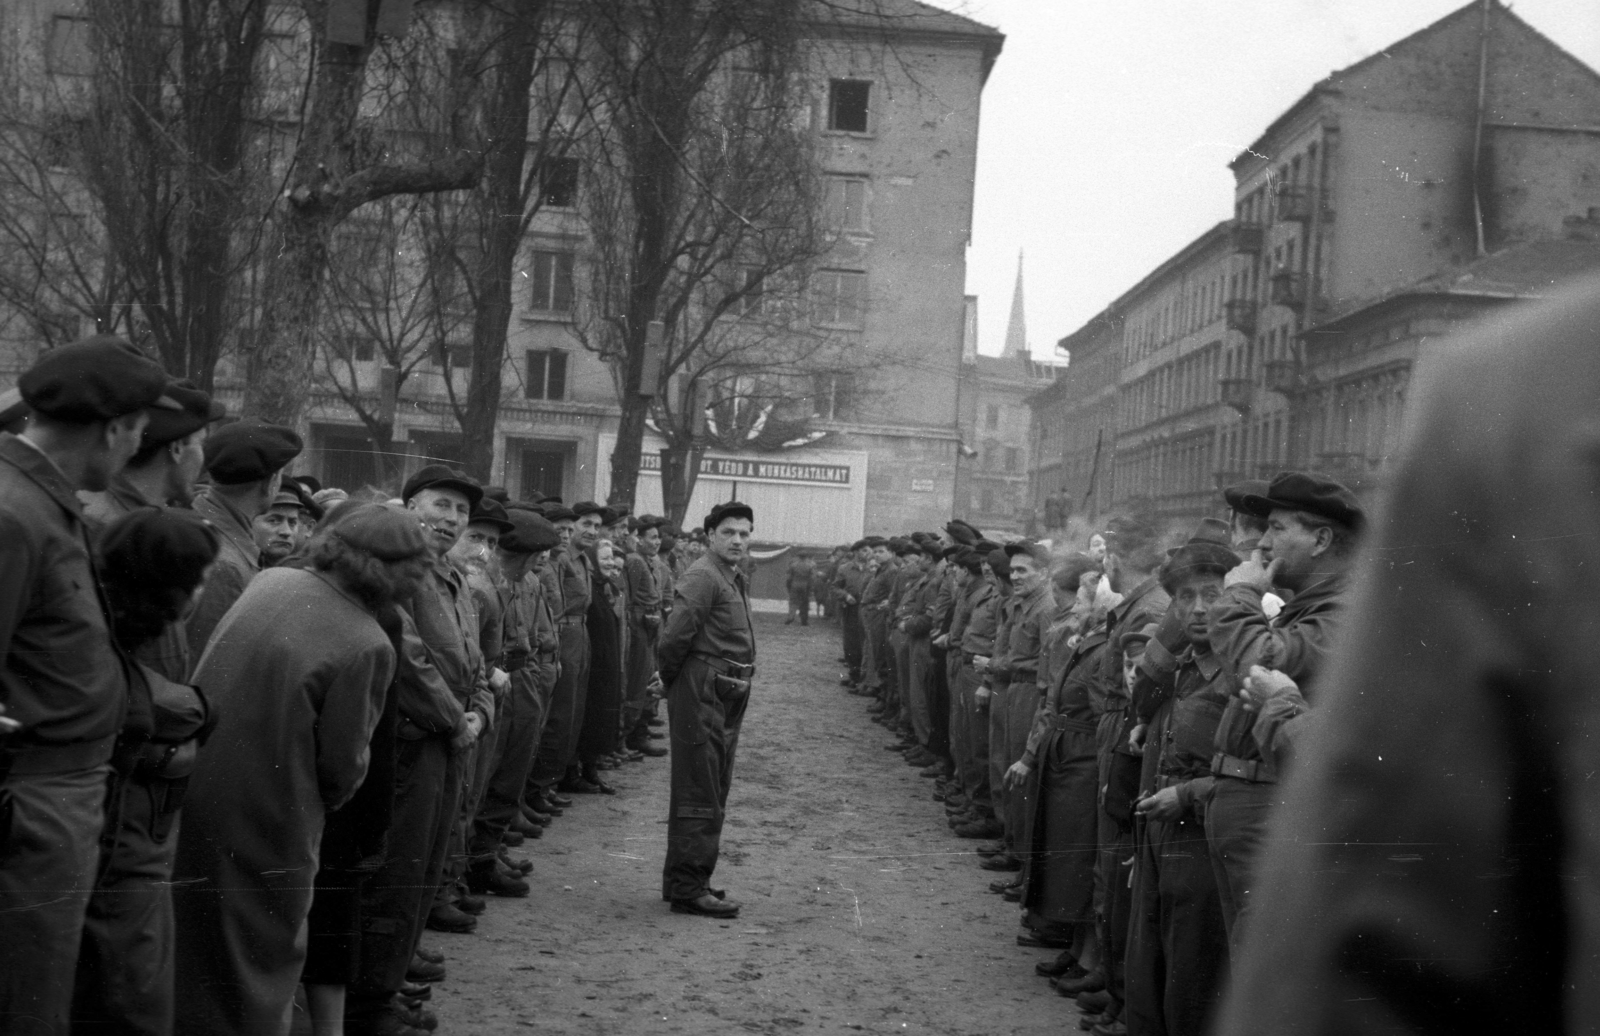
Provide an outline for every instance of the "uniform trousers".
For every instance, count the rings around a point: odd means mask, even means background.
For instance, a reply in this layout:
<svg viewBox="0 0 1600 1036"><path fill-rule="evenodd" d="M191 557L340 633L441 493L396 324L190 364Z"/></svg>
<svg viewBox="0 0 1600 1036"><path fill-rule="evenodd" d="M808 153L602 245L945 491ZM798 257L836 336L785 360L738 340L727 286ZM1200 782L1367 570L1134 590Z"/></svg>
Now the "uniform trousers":
<svg viewBox="0 0 1600 1036"><path fill-rule="evenodd" d="M951 751L950 723L951 682L949 678L948 654L945 650L933 648L930 642L929 675L930 700L929 704L931 730L928 747L931 752L953 762Z"/></svg>
<svg viewBox="0 0 1600 1036"><path fill-rule="evenodd" d="M0 801L8 802L11 813L8 828L0 828L0 951L0 1032L21 1036L66 1033L73 996L74 976L84 922L98 860L108 768L99 766L65 772L23 775L14 772L0 786Z"/></svg>
<svg viewBox="0 0 1600 1036"><path fill-rule="evenodd" d="M863 665L864 673L863 686L887 703L886 678L891 671L888 639L888 618L886 609L875 606L863 609L864 641Z"/></svg>
<svg viewBox="0 0 1600 1036"><path fill-rule="evenodd" d="M691 656L669 690L667 696L672 748L669 816L662 891L663 900L694 899L706 893L716 865L741 724L749 701L749 691L720 686L716 672L705 661Z"/></svg>
<svg viewBox="0 0 1600 1036"><path fill-rule="evenodd" d="M1034 673L1025 673L1010 682L1007 687L1002 770L1021 760L1026 751L1028 738L1042 695ZM1034 787L1032 782L1027 782L1006 792L1006 808L1009 814L1004 824L1013 842L1013 851L1019 853L1029 846L1028 834L1033 818Z"/></svg>
<svg viewBox="0 0 1600 1036"><path fill-rule="evenodd" d="M960 662L960 656L953 652L954 676L952 683L950 718L952 754L962 789L975 810L987 814L993 813L989 765L987 715L978 709L974 694L981 682L980 677L970 664Z"/></svg>
<svg viewBox="0 0 1600 1036"><path fill-rule="evenodd" d="M901 726L912 729L911 711L912 707L910 648L910 637L894 623L889 630L888 637L893 670L893 679L891 683L893 706L898 712Z"/></svg>
<svg viewBox="0 0 1600 1036"><path fill-rule="evenodd" d="M860 605L844 605L841 610L841 632L843 653L849 677L855 681L860 681L862 676L862 659L864 635Z"/></svg>
<svg viewBox="0 0 1600 1036"><path fill-rule="evenodd" d="M1011 814L1009 808L1010 791L1006 788L1003 777L1012 760L1006 759L1006 749L1009 742L1009 680L996 675L991 682L992 692L988 700L986 717L980 712L980 722L986 722L989 749L988 762L990 798L995 815L1004 828L1003 841L1009 851L1018 849L1015 839L1016 834L1010 826Z"/></svg>
<svg viewBox="0 0 1600 1036"><path fill-rule="evenodd" d="M648 735L649 683L657 668L656 656L657 628L630 620L625 648L623 733L625 742Z"/></svg>
<svg viewBox="0 0 1600 1036"><path fill-rule="evenodd" d="M575 754L577 739L581 731L584 704L589 676L590 646L585 622L564 621L559 630L562 670L553 689L530 780L544 793L563 777Z"/></svg>
<svg viewBox="0 0 1600 1036"><path fill-rule="evenodd" d="M1211 796L1205 807L1205 828L1225 927L1230 945L1237 947L1252 904L1250 900L1256 863L1263 848L1267 825L1279 797L1276 783L1258 783L1236 778L1217 776Z"/></svg>
<svg viewBox="0 0 1600 1036"><path fill-rule="evenodd" d="M105 840L99 876L89 902L78 960L73 1009L74 1026L83 1030L166 1036L174 1029L174 980L175 922L170 888L177 843L177 813L186 782L154 778L113 778L110 783L113 806L106 821L116 832Z"/></svg>
<svg viewBox="0 0 1600 1036"><path fill-rule="evenodd" d="M1228 947L1204 826L1196 817L1188 816L1175 821L1146 822L1134 867L1125 980L1127 1007L1124 1018L1131 1036L1204 1036L1224 985Z"/></svg>
<svg viewBox="0 0 1600 1036"><path fill-rule="evenodd" d="M1106 990L1119 1011L1125 1002L1125 966L1132 899L1129 884L1132 857L1136 851L1132 828L1108 816L1102 810L1099 814L1100 830L1099 870L1098 883L1104 891L1103 905L1096 918L1098 939L1101 948Z"/></svg>
<svg viewBox="0 0 1600 1036"><path fill-rule="evenodd" d="M495 739L494 760L473 825L468 847L468 858L473 862L492 859L498 852L503 837L521 807L538 740L542 709L537 686L537 670L530 665L511 674L511 690L497 719L498 735Z"/></svg>
<svg viewBox="0 0 1600 1036"><path fill-rule="evenodd" d="M397 741L393 816L384 863L362 889L362 933L359 974L347 998L347 1013L354 1015L384 1004L401 986L424 928L426 917L440 881L461 791L465 755L452 752L448 735L430 735L412 739L403 732Z"/></svg>
<svg viewBox="0 0 1600 1036"><path fill-rule="evenodd" d="M906 698L912 730L917 743L924 748L932 748L934 731L933 705L935 674L930 637L904 634L907 677L903 682L906 689Z"/></svg>
<svg viewBox="0 0 1600 1036"><path fill-rule="evenodd" d="M451 900L451 887L462 878L472 857L470 848L475 832L475 820L485 796L498 757L498 741L510 694L496 702L496 722L480 733L479 739L463 758L462 805L451 833L450 844L439 895L445 901Z"/></svg>

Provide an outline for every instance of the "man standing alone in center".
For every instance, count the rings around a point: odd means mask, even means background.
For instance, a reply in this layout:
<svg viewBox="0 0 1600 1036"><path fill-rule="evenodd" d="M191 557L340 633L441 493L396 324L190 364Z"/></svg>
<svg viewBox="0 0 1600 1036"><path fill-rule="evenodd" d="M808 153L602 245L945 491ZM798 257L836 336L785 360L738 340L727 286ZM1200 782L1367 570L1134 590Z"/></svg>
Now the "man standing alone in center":
<svg viewBox="0 0 1600 1036"><path fill-rule="evenodd" d="M755 647L746 580L738 565L747 552L753 527L753 510L743 503L732 501L714 507L704 521L709 550L677 580L673 607L657 653L660 672L667 688L672 743L671 788L663 893L675 912L729 918L737 915L740 906L709 886L716 863L739 732L748 701L755 660Z"/></svg>

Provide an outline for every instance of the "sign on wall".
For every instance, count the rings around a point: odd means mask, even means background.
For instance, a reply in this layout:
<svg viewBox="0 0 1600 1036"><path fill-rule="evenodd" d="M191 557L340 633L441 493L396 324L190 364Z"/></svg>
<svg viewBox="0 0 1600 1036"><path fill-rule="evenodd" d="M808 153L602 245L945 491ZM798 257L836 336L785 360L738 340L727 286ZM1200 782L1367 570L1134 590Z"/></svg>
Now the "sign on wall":
<svg viewBox="0 0 1600 1036"><path fill-rule="evenodd" d="M700 461L698 476L702 478L818 484L844 486L851 484L851 465L805 463L752 459L703 456ZM646 453L641 458L640 470L659 474L661 467L660 453Z"/></svg>

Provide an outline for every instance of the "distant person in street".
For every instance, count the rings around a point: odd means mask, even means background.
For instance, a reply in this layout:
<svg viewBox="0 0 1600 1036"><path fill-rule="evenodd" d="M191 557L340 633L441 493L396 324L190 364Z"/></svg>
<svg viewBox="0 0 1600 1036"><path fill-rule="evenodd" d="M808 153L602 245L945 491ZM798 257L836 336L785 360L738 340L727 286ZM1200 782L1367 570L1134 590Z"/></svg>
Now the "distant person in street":
<svg viewBox="0 0 1600 1036"><path fill-rule="evenodd" d="M738 738L755 670L756 651L746 578L739 565L746 556L753 529L753 511L747 504L731 501L714 507L703 522L709 550L677 580L673 609L662 636L658 656L661 676L668 689L669 718L672 738L670 811L662 893L674 912L726 918L737 916L740 906L709 885L716 865Z"/></svg>
<svg viewBox="0 0 1600 1036"><path fill-rule="evenodd" d="M803 555L797 555L788 565L786 576L786 587L788 598L788 614L785 625L792 624L798 616L801 626L809 625L810 605L814 580L816 576L816 566L810 558Z"/></svg>

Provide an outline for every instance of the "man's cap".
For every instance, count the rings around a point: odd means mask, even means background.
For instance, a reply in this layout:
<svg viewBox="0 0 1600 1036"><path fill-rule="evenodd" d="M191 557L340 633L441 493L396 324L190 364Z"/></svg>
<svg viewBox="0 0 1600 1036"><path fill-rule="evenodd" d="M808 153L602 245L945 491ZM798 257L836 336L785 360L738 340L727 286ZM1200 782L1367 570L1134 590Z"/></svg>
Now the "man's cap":
<svg viewBox="0 0 1600 1036"><path fill-rule="evenodd" d="M1049 549L1044 544L1027 539L1010 542L1003 547L1004 554L1009 558L1020 556L1027 556L1036 564L1042 568L1047 568L1051 560Z"/></svg>
<svg viewBox="0 0 1600 1036"><path fill-rule="evenodd" d="M969 549L966 544L955 543L939 548L938 555L947 560L955 557L962 549Z"/></svg>
<svg viewBox="0 0 1600 1036"><path fill-rule="evenodd" d="M507 504L510 499L508 490L504 486L491 485L482 487L484 497L503 505Z"/></svg>
<svg viewBox="0 0 1600 1036"><path fill-rule="evenodd" d="M152 408L141 440L141 449L150 449L178 441L225 417L226 408L187 379L168 382L164 390L164 396L174 401L179 409Z"/></svg>
<svg viewBox="0 0 1600 1036"><path fill-rule="evenodd" d="M176 410L178 403L165 395L169 379L163 368L123 339L109 335L97 335L44 352L16 383L22 399L33 411L59 421L82 424L106 421L155 406Z"/></svg>
<svg viewBox="0 0 1600 1036"><path fill-rule="evenodd" d="M894 543L894 551L897 556L921 555L925 553L921 545L915 540L908 538L898 538Z"/></svg>
<svg viewBox="0 0 1600 1036"><path fill-rule="evenodd" d="M407 502L423 489L436 489L451 490L462 493L467 499L469 507L476 508L483 497L483 489L477 481L464 473L442 464L431 464L423 467L407 480L401 494L402 501Z"/></svg>
<svg viewBox="0 0 1600 1036"><path fill-rule="evenodd" d="M1239 495L1237 509L1261 518L1268 518L1273 510L1282 509L1307 512L1340 524L1353 531L1360 531L1365 522L1365 513L1352 491L1339 482L1317 473L1286 471L1274 476L1264 493L1248 493Z"/></svg>
<svg viewBox="0 0 1600 1036"><path fill-rule="evenodd" d="M1195 571L1218 571L1225 574L1239 564L1241 559L1232 549L1228 524L1216 518L1204 518L1190 538L1172 552L1160 572L1161 587L1171 593L1181 579Z"/></svg>
<svg viewBox="0 0 1600 1036"><path fill-rule="evenodd" d="M485 495L472 510L467 524L487 524L495 526L502 535L515 527L509 518L507 509L499 502Z"/></svg>
<svg viewBox="0 0 1600 1036"><path fill-rule="evenodd" d="M730 518L743 518L750 521L753 526L754 518L753 509L748 505L738 501L729 501L713 507L706 517L702 526L704 531L709 533L718 528L722 522Z"/></svg>
<svg viewBox="0 0 1600 1036"><path fill-rule="evenodd" d="M984 555L984 561L993 573L1000 577L1009 579L1010 569L1010 557L1003 548L996 547Z"/></svg>
<svg viewBox="0 0 1600 1036"><path fill-rule="evenodd" d="M108 580L122 584L191 590L199 584L207 567L215 560L220 548L220 536L211 525L191 512L142 507L111 522L100 535L98 545L102 573Z"/></svg>
<svg viewBox="0 0 1600 1036"><path fill-rule="evenodd" d="M1143 647L1149 640L1153 639L1159 627L1158 623L1150 623L1137 630L1131 630L1123 634L1119 640L1118 649L1124 653L1133 647Z"/></svg>
<svg viewBox="0 0 1600 1036"><path fill-rule="evenodd" d="M514 509L507 512L508 521L512 528L500 536L499 547L512 553L531 554L552 549L560 544L560 533L548 519L530 510Z"/></svg>
<svg viewBox="0 0 1600 1036"><path fill-rule="evenodd" d="M656 515L646 514L638 517L636 521L636 531L642 533L650 529L661 529L670 523L668 518Z"/></svg>
<svg viewBox="0 0 1600 1036"><path fill-rule="evenodd" d="M205 470L216 484L233 485L265 480L288 465L303 449L302 439L292 428L246 419L219 427L208 437L204 447Z"/></svg>
<svg viewBox="0 0 1600 1036"><path fill-rule="evenodd" d="M599 515L603 524L605 520L605 506L595 501L580 501L573 504L570 509L576 517L582 517L592 514Z"/></svg>
<svg viewBox="0 0 1600 1036"><path fill-rule="evenodd" d="M573 510L558 504L550 507L543 512L547 520L553 523L565 521L575 521L577 516Z"/></svg>
<svg viewBox="0 0 1600 1036"><path fill-rule="evenodd" d="M982 539L973 545L974 549L987 556L994 551L1003 549L1000 543L986 539Z"/></svg>
<svg viewBox="0 0 1600 1036"><path fill-rule="evenodd" d="M606 505L600 512L603 526L609 527L625 520L628 516L628 508Z"/></svg>
<svg viewBox="0 0 1600 1036"><path fill-rule="evenodd" d="M871 546L866 538L861 538L850 545L848 549L852 552L861 549Z"/></svg>
<svg viewBox="0 0 1600 1036"><path fill-rule="evenodd" d="M1251 479L1235 483L1223 489L1223 497L1232 511L1247 511L1242 502L1249 497L1264 497L1268 494L1270 483L1264 480Z"/></svg>
<svg viewBox="0 0 1600 1036"><path fill-rule="evenodd" d="M524 510L536 513L542 513L543 504L539 502L531 500L513 500L504 502L503 506L509 511L516 510Z"/></svg>
<svg viewBox="0 0 1600 1036"><path fill-rule="evenodd" d="M313 521L320 521L326 511L314 498L312 493L302 479L292 476L285 476L281 481L278 491L271 502L270 507L287 506L295 507L307 513Z"/></svg>
<svg viewBox="0 0 1600 1036"><path fill-rule="evenodd" d="M982 539L982 532L971 524L961 519L954 519L945 526L946 533L952 540L959 544L974 545Z"/></svg>
<svg viewBox="0 0 1600 1036"><path fill-rule="evenodd" d="M401 508L386 504L362 503L343 507L328 528L329 535L360 551L382 561L399 561L423 555L429 551L429 542L416 515Z"/></svg>
<svg viewBox="0 0 1600 1036"><path fill-rule="evenodd" d="M885 547L889 546L889 541L881 536L872 535L867 537L861 542L870 549L875 549L879 547Z"/></svg>

